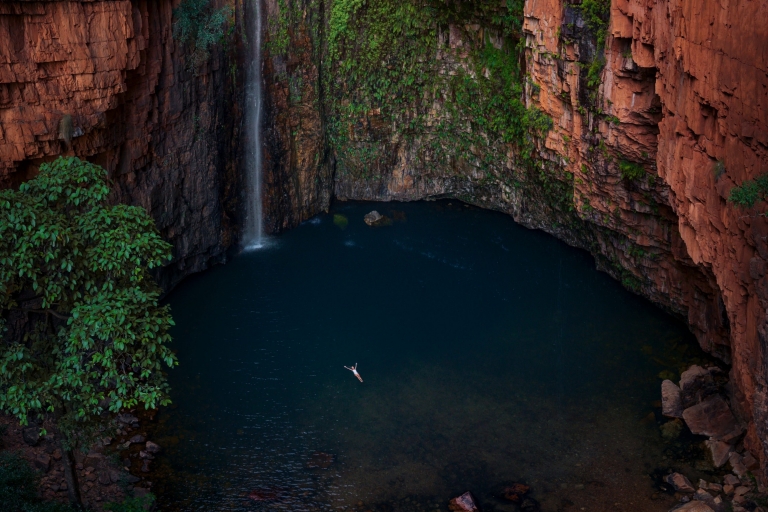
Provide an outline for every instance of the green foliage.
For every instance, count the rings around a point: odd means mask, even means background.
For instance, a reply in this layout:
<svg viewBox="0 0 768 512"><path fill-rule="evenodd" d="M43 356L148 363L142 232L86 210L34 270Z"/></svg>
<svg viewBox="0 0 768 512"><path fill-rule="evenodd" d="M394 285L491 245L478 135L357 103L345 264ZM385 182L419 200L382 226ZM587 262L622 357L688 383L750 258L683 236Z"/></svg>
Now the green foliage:
<svg viewBox="0 0 768 512"><path fill-rule="evenodd" d="M41 166L39 176L21 185L19 191L0 190L0 332L6 331L0 342L0 409L26 424L28 415L54 413L64 431L74 435L87 420L97 420L106 409L115 412L141 404L150 409L169 403L167 383L162 366L174 367L178 361L167 345L171 340L168 329L173 324L168 306L158 305L160 291L148 271L169 261L171 246L161 239L153 221L142 207L108 204L109 188L105 169L73 157L61 158ZM2 321L10 316L27 319L23 326L3 329Z"/></svg>
<svg viewBox="0 0 768 512"><path fill-rule="evenodd" d="M0 503L2 510L10 512L71 512L72 509L65 505L57 502L46 502L38 497L39 476L21 456L4 451L0 456Z"/></svg>
<svg viewBox="0 0 768 512"><path fill-rule="evenodd" d="M231 6L226 5L219 9L214 10L211 5L211 0L184 0L174 11L174 16L176 20L173 27L174 35L182 44L186 45L192 49L190 66L197 67L208 61L211 47L222 42L228 26L231 24L234 12Z"/></svg>
<svg viewBox="0 0 768 512"><path fill-rule="evenodd" d="M108 503L104 505L104 509L114 512L145 512L146 510L150 510L155 501L154 494L149 493L142 497L137 497L127 498L121 503Z"/></svg>
<svg viewBox="0 0 768 512"><path fill-rule="evenodd" d="M731 189L728 200L730 202L741 208L749 208L753 206L759 201L765 200L768 195L768 173L764 173L753 180L744 181L741 186L737 186Z"/></svg>
<svg viewBox="0 0 768 512"><path fill-rule="evenodd" d="M622 178L630 181L640 179L646 174L644 168L640 164L633 162L625 160L620 160L619 165L619 169L621 173Z"/></svg>
<svg viewBox="0 0 768 512"><path fill-rule="evenodd" d="M717 180L724 174L726 170L725 165L723 160L721 159L722 160L717 160L713 166L713 171L715 179L716 180Z"/></svg>
<svg viewBox="0 0 768 512"><path fill-rule="evenodd" d="M278 8L277 17L270 17L268 21L269 31L270 36L265 48L271 53L277 55L281 55L286 53L290 45L289 26L291 22L291 12L286 0L277 0L277 4Z"/></svg>
<svg viewBox="0 0 768 512"><path fill-rule="evenodd" d="M597 45L598 49L602 49L605 43L610 15L611 0L583 0L579 8L583 15L588 27L595 35L597 39Z"/></svg>
<svg viewBox="0 0 768 512"><path fill-rule="evenodd" d="M380 174L376 169L387 155L387 140L380 139L375 130L361 130L361 122L374 117L381 125L394 127L400 140L408 141L420 138L420 165L450 170L452 162L467 161L484 168L505 158L507 143L515 146L518 163L531 165L535 139L551 129L551 120L537 109L526 107L522 100L525 81L519 70L519 53L513 42L519 35L522 18L522 0L512 0L500 5L494 2L449 2L441 0L334 0L330 9L328 38L329 68L324 74L328 82L325 89L330 92L329 140L336 154L338 170L365 179L374 179ZM504 43L504 49L495 48L488 40L466 58L467 67L458 66L453 76L440 73L441 62L434 58L438 49L438 28L469 18L489 26ZM441 105L438 117L432 119L435 101ZM529 83L534 92L538 85Z"/></svg>

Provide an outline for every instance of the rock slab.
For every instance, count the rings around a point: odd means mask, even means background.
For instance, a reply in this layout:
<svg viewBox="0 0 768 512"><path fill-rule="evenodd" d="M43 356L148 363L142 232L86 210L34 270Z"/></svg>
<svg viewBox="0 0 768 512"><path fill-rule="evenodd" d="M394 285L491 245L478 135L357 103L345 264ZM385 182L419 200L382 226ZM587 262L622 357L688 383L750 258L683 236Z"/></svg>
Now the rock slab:
<svg viewBox="0 0 768 512"><path fill-rule="evenodd" d="M474 499L470 492L466 492L460 496L452 499L449 503L449 510L457 512L479 512L479 508L478 508Z"/></svg>
<svg viewBox="0 0 768 512"><path fill-rule="evenodd" d="M738 428L737 423L728 405L722 397L718 395L707 398L702 402L688 408L683 411L683 417L690 430L695 434L708 436L717 438L725 436Z"/></svg>
<svg viewBox="0 0 768 512"><path fill-rule="evenodd" d="M681 398L681 389L670 380L664 380L661 385L662 405L662 414L667 417L680 418L682 417L683 410Z"/></svg>

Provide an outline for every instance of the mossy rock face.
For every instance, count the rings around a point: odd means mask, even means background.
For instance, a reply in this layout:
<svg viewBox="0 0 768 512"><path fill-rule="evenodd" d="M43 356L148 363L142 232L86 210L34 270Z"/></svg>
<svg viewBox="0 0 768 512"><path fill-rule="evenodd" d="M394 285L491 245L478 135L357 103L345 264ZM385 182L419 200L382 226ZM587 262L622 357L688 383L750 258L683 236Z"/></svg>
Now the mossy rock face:
<svg viewBox="0 0 768 512"><path fill-rule="evenodd" d="M333 220L334 224L340 228L340 229L344 230L348 227L349 221L347 217L345 215L341 214L334 214Z"/></svg>

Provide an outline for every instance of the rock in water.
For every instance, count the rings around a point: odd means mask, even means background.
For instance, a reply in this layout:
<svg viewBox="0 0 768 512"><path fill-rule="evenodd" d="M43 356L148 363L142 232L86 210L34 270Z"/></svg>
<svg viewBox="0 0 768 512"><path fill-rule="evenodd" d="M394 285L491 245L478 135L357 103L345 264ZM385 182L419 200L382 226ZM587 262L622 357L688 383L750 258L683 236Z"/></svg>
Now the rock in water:
<svg viewBox="0 0 768 512"><path fill-rule="evenodd" d="M314 452L304 466L309 469L327 469L335 460L335 455L322 452Z"/></svg>
<svg viewBox="0 0 768 512"><path fill-rule="evenodd" d="M661 385L662 405L662 413L664 416L676 418L681 418L683 411L681 397L681 389L670 380L664 380Z"/></svg>
<svg viewBox="0 0 768 512"><path fill-rule="evenodd" d="M662 425L661 425L660 429L662 436L665 440L670 441L677 439L680 435L684 427L683 422L679 419L675 418L674 420L669 421Z"/></svg>
<svg viewBox="0 0 768 512"><path fill-rule="evenodd" d="M161 447L157 444L151 441L147 441L145 445L147 453L156 454L160 452L161 451Z"/></svg>
<svg viewBox="0 0 768 512"><path fill-rule="evenodd" d="M530 487L524 484L520 483L516 483L512 485L504 488L502 492L502 497L507 500L517 503L520 503L525 495L530 491Z"/></svg>
<svg viewBox="0 0 768 512"><path fill-rule="evenodd" d="M470 492L467 492L462 495L458 497L452 499L449 503L449 510L457 512L478 512L479 510L475 502L473 497Z"/></svg>
<svg viewBox="0 0 768 512"><path fill-rule="evenodd" d="M367 225L373 226L380 222L384 218L378 211L374 210L364 216L364 220Z"/></svg>
<svg viewBox="0 0 768 512"><path fill-rule="evenodd" d="M666 482L673 487L676 491L681 492L689 492L691 493L695 491L695 489L688 478L683 475L679 473L672 473L665 478Z"/></svg>
<svg viewBox="0 0 768 512"><path fill-rule="evenodd" d="M706 399L702 402L686 409L683 412L683 417L691 432L695 434L709 436L717 438L726 436L739 428L736 421L728 405L722 397L716 395Z"/></svg>

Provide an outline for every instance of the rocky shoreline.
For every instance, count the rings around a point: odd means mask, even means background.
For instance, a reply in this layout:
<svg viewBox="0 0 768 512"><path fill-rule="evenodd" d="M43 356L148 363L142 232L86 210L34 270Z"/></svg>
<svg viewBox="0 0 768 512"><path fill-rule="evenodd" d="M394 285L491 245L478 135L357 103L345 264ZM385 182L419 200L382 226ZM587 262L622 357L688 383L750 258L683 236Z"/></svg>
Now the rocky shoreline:
<svg viewBox="0 0 768 512"><path fill-rule="evenodd" d="M759 461L752 453L750 448L759 446L753 430L746 429L737 411L733 410L732 387L723 370L714 366L705 368L694 364L682 373L678 384L666 379L661 383L662 414L671 419L661 427L662 433L678 431L685 425L692 434L707 437L704 443L713 467L722 471L726 466L732 471L707 479L699 479L696 489L687 476L677 472L667 475L665 480L680 502L672 511L718 512L731 511L735 512L768 510L768 489L758 478Z"/></svg>

